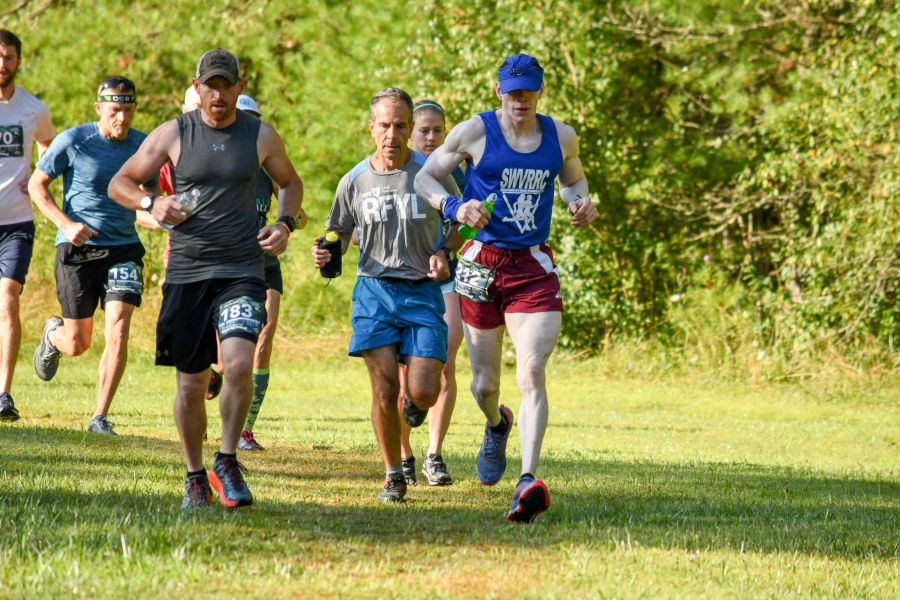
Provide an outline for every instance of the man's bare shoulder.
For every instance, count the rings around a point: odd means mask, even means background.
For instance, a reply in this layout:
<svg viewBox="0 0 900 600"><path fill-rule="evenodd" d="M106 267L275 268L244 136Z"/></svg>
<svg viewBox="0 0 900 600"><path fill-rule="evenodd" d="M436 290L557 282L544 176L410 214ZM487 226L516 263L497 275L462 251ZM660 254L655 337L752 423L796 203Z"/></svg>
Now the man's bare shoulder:
<svg viewBox="0 0 900 600"><path fill-rule="evenodd" d="M165 143L174 139L179 139L180 137L179 127L176 119L172 119L162 123L153 130L148 137L152 137L159 142Z"/></svg>
<svg viewBox="0 0 900 600"><path fill-rule="evenodd" d="M470 154L470 150L477 146L479 142L483 143L485 132L484 124L481 118L476 115L454 126L447 137L445 144L449 150L466 154Z"/></svg>
<svg viewBox="0 0 900 600"><path fill-rule="evenodd" d="M578 152L578 137L574 129L564 122L554 119L558 139L565 158L572 156L577 156Z"/></svg>

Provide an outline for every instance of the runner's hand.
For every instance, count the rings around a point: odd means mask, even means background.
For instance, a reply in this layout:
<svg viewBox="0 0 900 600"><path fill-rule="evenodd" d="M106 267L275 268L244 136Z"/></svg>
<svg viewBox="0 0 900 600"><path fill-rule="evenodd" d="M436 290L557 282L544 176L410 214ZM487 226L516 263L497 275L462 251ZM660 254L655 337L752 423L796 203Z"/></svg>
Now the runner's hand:
<svg viewBox="0 0 900 600"><path fill-rule="evenodd" d="M596 205L586 196L572 202L568 206L569 210L572 214L571 225L578 227L586 226L597 217L597 212Z"/></svg>
<svg viewBox="0 0 900 600"><path fill-rule="evenodd" d="M263 251L272 256L277 256L285 251L288 243L289 233L286 226L279 224L268 225L260 229L257 238Z"/></svg>
<svg viewBox="0 0 900 600"><path fill-rule="evenodd" d="M440 250L429 257L429 266L430 270L428 274L428 278L439 281L445 280L450 276L449 265L447 258L444 251Z"/></svg>
<svg viewBox="0 0 900 600"><path fill-rule="evenodd" d="M456 219L458 223L468 225L477 230L483 229L487 224L491 217L491 215L480 200L472 199L461 205L457 212Z"/></svg>
<svg viewBox="0 0 900 600"><path fill-rule="evenodd" d="M90 238L98 234L98 232L86 224L78 222L71 222L63 226L63 233L65 236L74 246L79 247L83 246Z"/></svg>

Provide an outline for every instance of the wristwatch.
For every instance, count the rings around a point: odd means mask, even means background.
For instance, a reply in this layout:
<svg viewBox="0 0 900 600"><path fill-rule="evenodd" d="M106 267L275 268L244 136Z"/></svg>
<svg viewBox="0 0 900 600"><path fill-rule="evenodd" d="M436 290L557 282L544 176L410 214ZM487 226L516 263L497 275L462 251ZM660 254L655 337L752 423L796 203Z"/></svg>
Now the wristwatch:
<svg viewBox="0 0 900 600"><path fill-rule="evenodd" d="M279 217L276 222L280 223L284 223L290 232L294 232L296 224L296 220L289 215L284 215Z"/></svg>
<svg viewBox="0 0 900 600"><path fill-rule="evenodd" d="M155 199L155 195L148 195L141 198L140 203L140 207L141 209L149 212L152 208Z"/></svg>

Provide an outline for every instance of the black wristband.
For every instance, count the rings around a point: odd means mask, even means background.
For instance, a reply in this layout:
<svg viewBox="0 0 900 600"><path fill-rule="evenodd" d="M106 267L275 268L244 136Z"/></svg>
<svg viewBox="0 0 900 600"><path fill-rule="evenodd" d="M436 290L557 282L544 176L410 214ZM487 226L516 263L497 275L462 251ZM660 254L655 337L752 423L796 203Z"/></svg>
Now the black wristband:
<svg viewBox="0 0 900 600"><path fill-rule="evenodd" d="M295 229L296 222L294 218L288 215L284 215L279 217L276 222L283 223L285 224L289 231L289 232L293 233Z"/></svg>
<svg viewBox="0 0 900 600"><path fill-rule="evenodd" d="M441 246L438 251L444 251L447 259L448 261L451 259L452 251L449 247L445 246Z"/></svg>

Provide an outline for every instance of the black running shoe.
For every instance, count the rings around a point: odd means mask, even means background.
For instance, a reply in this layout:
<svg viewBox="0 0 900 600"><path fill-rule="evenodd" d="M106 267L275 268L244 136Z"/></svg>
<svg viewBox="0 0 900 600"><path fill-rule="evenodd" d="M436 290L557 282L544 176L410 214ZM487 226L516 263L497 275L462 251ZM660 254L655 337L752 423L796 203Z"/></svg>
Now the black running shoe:
<svg viewBox="0 0 900 600"><path fill-rule="evenodd" d="M423 463L422 473L424 474L430 486L448 486L453 484L453 479L449 474L445 464L440 454L429 454Z"/></svg>
<svg viewBox="0 0 900 600"><path fill-rule="evenodd" d="M549 508L550 504L549 492L546 486L541 480L523 476L515 489L507 519L514 522L531 522L535 517Z"/></svg>
<svg viewBox="0 0 900 600"><path fill-rule="evenodd" d="M20 418L12 397L9 393L2 393L0 396L0 421L6 421L10 422L18 420Z"/></svg>
<svg viewBox="0 0 900 600"><path fill-rule="evenodd" d="M212 497L212 493L207 475L205 474L187 477L185 483L185 490L181 508L184 511L212 506L211 505Z"/></svg>
<svg viewBox="0 0 900 600"><path fill-rule="evenodd" d="M402 467L403 473L407 486L412 486L417 485L415 457L411 456L402 461L401 465Z"/></svg>
<svg viewBox="0 0 900 600"><path fill-rule="evenodd" d="M428 413L428 409L422 409L417 406L406 396L403 397L403 410L402 412L404 420L409 427L414 428L419 427L424 421Z"/></svg>
<svg viewBox="0 0 900 600"><path fill-rule="evenodd" d="M43 328L41 340L33 355L33 366L38 377L44 381L49 381L54 377L57 371L61 352L52 344L49 338L50 333L63 325L63 320L57 316L51 316L46 320Z"/></svg>
<svg viewBox="0 0 900 600"><path fill-rule="evenodd" d="M386 478L384 485L381 491L377 496L377 500L384 502L402 502L407 490L406 480L402 474L398 474Z"/></svg>
<svg viewBox="0 0 900 600"><path fill-rule="evenodd" d="M246 469L239 463L235 457L226 457L217 452L214 459L213 468L209 475L210 484L217 493L221 504L229 508L251 505L253 501L252 495L244 481L242 474Z"/></svg>

